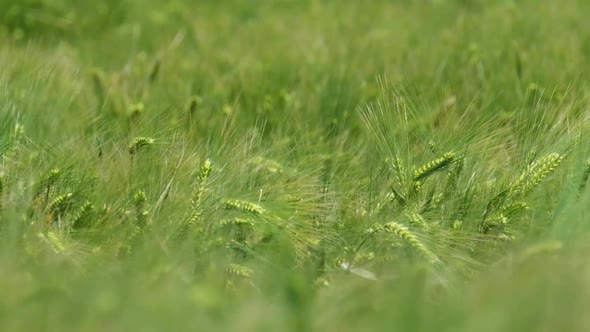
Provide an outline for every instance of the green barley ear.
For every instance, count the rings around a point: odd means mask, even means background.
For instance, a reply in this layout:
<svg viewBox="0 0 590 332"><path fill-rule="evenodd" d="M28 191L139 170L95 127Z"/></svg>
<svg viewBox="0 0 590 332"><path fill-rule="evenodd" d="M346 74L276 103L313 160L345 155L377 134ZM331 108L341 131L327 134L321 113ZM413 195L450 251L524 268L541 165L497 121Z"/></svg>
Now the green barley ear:
<svg viewBox="0 0 590 332"><path fill-rule="evenodd" d="M226 279L226 287L232 289L235 287L235 282L241 280L245 281L249 281L253 274L253 270L245 266L233 263L228 265L225 269Z"/></svg>
<svg viewBox="0 0 590 332"><path fill-rule="evenodd" d="M192 200L192 211L191 222L193 225L199 222L202 215L203 211L202 203L204 195L207 189L207 181L211 174L212 170L212 162L210 159L206 159L201 168L200 172L198 176L198 184L194 193Z"/></svg>
<svg viewBox="0 0 590 332"><path fill-rule="evenodd" d="M141 149L147 146L154 144L155 140L153 138L145 137L136 137L136 138L132 140L128 147L129 154L133 156L134 155Z"/></svg>
<svg viewBox="0 0 590 332"><path fill-rule="evenodd" d="M414 201L418 198L421 191L423 185L422 181L414 181L411 186L408 193L408 198L410 201Z"/></svg>
<svg viewBox="0 0 590 332"><path fill-rule="evenodd" d="M249 247L248 238L249 231L251 231L254 227L255 223L254 219L248 217L244 218L238 217L234 217L236 218L225 219L215 225L219 229L231 232L232 236L227 243L232 250L234 250L238 257L244 258L247 254L247 250L244 249L244 247Z"/></svg>
<svg viewBox="0 0 590 332"><path fill-rule="evenodd" d="M465 163L463 158L459 158L452 169L450 169L447 175L447 180L443 192L443 199L447 198L453 193L456 188L461 174L464 168Z"/></svg>
<svg viewBox="0 0 590 332"><path fill-rule="evenodd" d="M521 175L518 180L511 185L509 191L509 196L513 198L520 197L524 197L534 189L540 182L554 171L564 159L564 156L557 153L551 153L530 164L527 168Z"/></svg>
<svg viewBox="0 0 590 332"><path fill-rule="evenodd" d="M87 220L90 215L94 210L94 206L91 202L87 201L86 201L76 214L73 216L72 221L72 229L77 230L83 228L87 226Z"/></svg>
<svg viewBox="0 0 590 332"><path fill-rule="evenodd" d="M49 245L56 254L60 254L64 252L66 248L64 244L58 236L54 233L50 231L46 235L42 233L38 233L37 236L44 242Z"/></svg>
<svg viewBox="0 0 590 332"><path fill-rule="evenodd" d="M405 197L397 190L396 189L393 183L390 183L390 187L389 185L394 200L398 201L400 206L405 206L407 203L407 198Z"/></svg>
<svg viewBox="0 0 590 332"><path fill-rule="evenodd" d="M58 221L62 219L64 215L70 207L72 203L73 199L73 193L67 193L58 196L50 203L49 208L50 216L53 221Z"/></svg>
<svg viewBox="0 0 590 332"><path fill-rule="evenodd" d="M482 221L482 226L485 226L485 223L489 216L490 216L496 211L502 207L508 199L509 197L509 191L508 189L501 192L492 198L488 203L484 211Z"/></svg>
<svg viewBox="0 0 590 332"><path fill-rule="evenodd" d="M253 271L249 268L242 265L231 263L233 264L230 264L226 267L225 272L229 275L236 276L244 278L249 278L253 275Z"/></svg>
<svg viewBox="0 0 590 332"><path fill-rule="evenodd" d="M551 153L541 158L536 160L527 166L525 170L516 181L511 184L508 188L497 195L490 201L485 209L481 225L481 231L485 233L489 232L495 224L500 224L496 221L501 219L503 224L507 220L508 212L513 213L526 208L526 204L517 200L525 198L531 191L557 168L565 157L557 153Z"/></svg>
<svg viewBox="0 0 590 332"><path fill-rule="evenodd" d="M296 203L302 201L302 198L299 196L291 194L283 194L282 196L281 194L280 200L281 200L287 203Z"/></svg>
<svg viewBox="0 0 590 332"><path fill-rule="evenodd" d="M417 212L409 212L405 215L408 217L410 225L419 226L417 227L424 228L428 228L428 225L422 216Z"/></svg>
<svg viewBox="0 0 590 332"><path fill-rule="evenodd" d="M406 169L404 166L403 161L398 157L396 156L391 159L386 157L385 162L387 166L388 166L395 176L395 181L390 182L390 186L393 188L395 186L401 187L404 185L406 176L405 175ZM398 197L402 197L399 194Z"/></svg>
<svg viewBox="0 0 590 332"><path fill-rule="evenodd" d="M261 157L258 157L251 160L250 159L250 164L255 167L256 171L264 171L271 174L283 172L283 167L279 162Z"/></svg>
<svg viewBox="0 0 590 332"><path fill-rule="evenodd" d="M62 173L61 173L60 169L56 168L49 171L35 187L35 195L33 196L37 197L43 193L44 192L46 193L46 197L48 196L52 186L57 182Z"/></svg>
<svg viewBox="0 0 590 332"><path fill-rule="evenodd" d="M517 201L503 206L501 211L499 212L503 215L507 218L508 218L520 212L521 211L528 209L528 205L524 202L520 201Z"/></svg>
<svg viewBox="0 0 590 332"><path fill-rule="evenodd" d="M250 218L243 218L235 217L237 218L225 219L221 220L219 224L221 227L234 226L249 226L253 227L254 225L254 220Z"/></svg>
<svg viewBox="0 0 590 332"><path fill-rule="evenodd" d="M499 210L498 212L488 217L482 225L483 229L482 230L484 234L486 234L495 229L500 231L504 231L505 227L508 223L512 217L528 209L528 205L522 201L515 201L517 202L508 203L504 204Z"/></svg>
<svg viewBox="0 0 590 332"><path fill-rule="evenodd" d="M582 175L582 179L579 187L578 192L580 194L585 190L588 180L590 176L590 160L587 160L585 163L585 167Z"/></svg>
<svg viewBox="0 0 590 332"><path fill-rule="evenodd" d="M226 209L233 209L238 210L249 213L255 215L264 215L267 211L259 205L249 202L241 200L233 199L227 199L224 204Z"/></svg>
<svg viewBox="0 0 590 332"><path fill-rule="evenodd" d="M55 168L46 173L38 184L37 183L35 194L38 195L42 193L44 191L51 188L57 181L61 175L61 171L59 168Z"/></svg>
<svg viewBox="0 0 590 332"><path fill-rule="evenodd" d="M416 182L423 180L435 173L443 169L448 166L456 160L456 154L452 152L448 152L442 156L426 164L415 170L413 174L415 183Z"/></svg>
<svg viewBox="0 0 590 332"><path fill-rule="evenodd" d="M149 213L146 206L146 202L147 200L145 192L139 189L132 197L133 209L135 213L134 222L130 226L126 244L122 248L122 254L127 255L133 252L135 247L141 243L141 235L142 233L150 223L149 218L148 220ZM122 212L126 215L132 213L128 209Z"/></svg>
<svg viewBox="0 0 590 332"><path fill-rule="evenodd" d="M140 190L134 194L133 198L133 202L136 214L135 219L136 225L141 228L145 227L148 223L148 215L149 213L146 208L146 196L144 191Z"/></svg>
<svg viewBox="0 0 590 332"><path fill-rule="evenodd" d="M421 242L407 227L398 223L394 222L390 222L383 225L382 229L387 232L392 233L409 243L409 245L413 248L424 258L430 263L434 265L437 265L441 263L440 259Z"/></svg>
<svg viewBox="0 0 590 332"><path fill-rule="evenodd" d="M375 216L381 213L386 206L392 203L396 200L396 196L393 192L389 192L378 202L376 206L371 213L372 216Z"/></svg>

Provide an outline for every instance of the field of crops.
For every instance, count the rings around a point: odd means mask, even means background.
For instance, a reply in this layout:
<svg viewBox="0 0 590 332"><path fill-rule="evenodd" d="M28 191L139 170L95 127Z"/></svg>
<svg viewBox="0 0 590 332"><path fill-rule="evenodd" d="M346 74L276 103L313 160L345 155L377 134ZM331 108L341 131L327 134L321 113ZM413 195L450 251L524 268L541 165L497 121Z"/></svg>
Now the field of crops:
<svg viewBox="0 0 590 332"><path fill-rule="evenodd" d="M1 0L0 5L0 331L589 331L590 323L590 133L590 2L583 0L382 0L360 1L312 0L102 0Z"/></svg>

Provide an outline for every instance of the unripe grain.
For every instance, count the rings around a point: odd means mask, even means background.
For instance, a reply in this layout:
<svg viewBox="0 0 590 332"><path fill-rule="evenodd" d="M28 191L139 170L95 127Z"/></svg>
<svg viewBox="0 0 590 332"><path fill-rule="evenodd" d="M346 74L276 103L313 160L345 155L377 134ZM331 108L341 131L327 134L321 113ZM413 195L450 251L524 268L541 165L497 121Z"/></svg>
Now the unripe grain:
<svg viewBox="0 0 590 332"><path fill-rule="evenodd" d="M440 259L421 242L407 227L398 223L394 222L389 222L382 226L385 231L396 235L410 244L411 247L413 248L430 263L435 265L440 263Z"/></svg>
<svg viewBox="0 0 590 332"><path fill-rule="evenodd" d="M455 161L456 155L452 152L448 152L441 157L434 160L426 164L415 170L413 175L414 177L414 181L420 181L428 177L436 172L441 170Z"/></svg>
<svg viewBox="0 0 590 332"><path fill-rule="evenodd" d="M128 150L130 154L132 156L138 152L142 148L153 144L156 141L152 138L146 137L136 137L128 146Z"/></svg>
<svg viewBox="0 0 590 332"><path fill-rule="evenodd" d="M239 210L253 214L258 215L262 215L266 213L266 210L259 205L249 202L241 200L233 199L229 199L225 201L225 208L228 209L234 209Z"/></svg>

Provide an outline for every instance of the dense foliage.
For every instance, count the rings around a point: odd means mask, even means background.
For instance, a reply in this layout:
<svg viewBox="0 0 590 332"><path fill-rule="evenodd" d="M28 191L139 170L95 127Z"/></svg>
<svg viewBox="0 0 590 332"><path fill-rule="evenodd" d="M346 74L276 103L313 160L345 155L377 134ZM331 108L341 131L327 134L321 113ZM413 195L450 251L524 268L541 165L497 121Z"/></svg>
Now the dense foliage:
<svg viewBox="0 0 590 332"><path fill-rule="evenodd" d="M8 331L198 330L209 331L361 331L586 331L590 326L586 311L590 309L588 247L590 204L589 88L590 5L581 0L540 3L536 1L270 1L138 1L9 0L0 2L0 329Z"/></svg>

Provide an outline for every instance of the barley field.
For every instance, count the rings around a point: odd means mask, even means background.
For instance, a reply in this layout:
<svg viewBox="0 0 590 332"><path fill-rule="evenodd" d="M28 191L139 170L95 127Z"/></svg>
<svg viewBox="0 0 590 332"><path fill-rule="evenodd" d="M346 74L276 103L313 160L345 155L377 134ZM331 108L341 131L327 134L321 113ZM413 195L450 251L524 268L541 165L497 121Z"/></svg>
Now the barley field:
<svg viewBox="0 0 590 332"><path fill-rule="evenodd" d="M319 0L103 0L1 0L0 5L0 331L590 331L590 187L590 2L583 0L387 0L353 1Z"/></svg>

